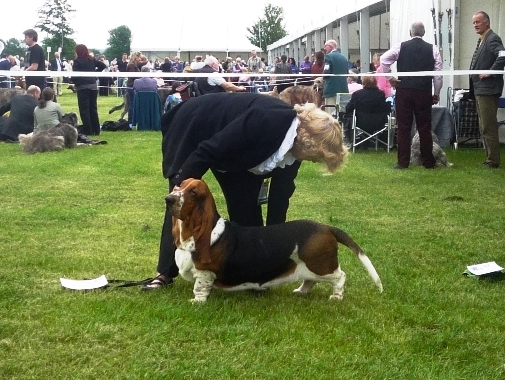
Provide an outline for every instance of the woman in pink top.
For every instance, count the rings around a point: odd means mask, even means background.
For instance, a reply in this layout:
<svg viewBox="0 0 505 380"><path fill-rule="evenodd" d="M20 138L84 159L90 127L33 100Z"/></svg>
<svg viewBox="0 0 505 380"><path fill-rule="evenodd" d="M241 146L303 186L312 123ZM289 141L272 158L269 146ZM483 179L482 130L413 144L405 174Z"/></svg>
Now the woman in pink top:
<svg viewBox="0 0 505 380"><path fill-rule="evenodd" d="M392 95L391 85L385 76L376 76L378 88L384 92L386 98ZM376 69L377 74L378 73L382 73L383 71L381 67L380 66L380 54L376 53L375 53L372 58L373 63Z"/></svg>

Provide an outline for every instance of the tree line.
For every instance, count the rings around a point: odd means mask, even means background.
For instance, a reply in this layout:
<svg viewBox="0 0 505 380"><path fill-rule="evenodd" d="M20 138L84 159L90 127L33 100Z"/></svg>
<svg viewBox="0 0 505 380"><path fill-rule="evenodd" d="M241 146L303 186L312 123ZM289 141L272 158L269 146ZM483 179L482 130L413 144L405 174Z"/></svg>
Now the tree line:
<svg viewBox="0 0 505 380"><path fill-rule="evenodd" d="M75 11L67 0L45 0L44 4L37 11L39 20L34 27L48 35L38 43L46 50L49 46L52 52L61 51L60 56L69 59L74 59L76 42L72 37L74 31L71 25L72 15ZM287 32L284 25L284 11L282 7L267 4L264 9L263 14L256 23L246 29L248 33L247 38L253 45L265 51L267 46L286 36ZM88 46L89 50L96 55L103 54L107 57L119 59L123 53L130 54L132 35L131 31L127 25L122 25L108 31L109 37L107 41L108 46L104 52ZM3 54L24 57L26 49L24 41L14 38L6 39Z"/></svg>

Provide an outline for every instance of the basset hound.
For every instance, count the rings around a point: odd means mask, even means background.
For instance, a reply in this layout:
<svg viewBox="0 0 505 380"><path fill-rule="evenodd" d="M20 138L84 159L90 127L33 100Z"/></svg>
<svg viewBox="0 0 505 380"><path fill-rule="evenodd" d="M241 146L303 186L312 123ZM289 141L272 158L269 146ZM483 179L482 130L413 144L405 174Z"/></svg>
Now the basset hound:
<svg viewBox="0 0 505 380"><path fill-rule="evenodd" d="M195 280L193 302L206 302L213 287L225 290L265 289L273 286L296 281L303 281L302 285L293 292L301 294L308 293L317 282L329 282L334 289L329 299L343 299L343 289L346 275L340 268L338 257L338 243L345 245L356 254L381 292L383 288L381 281L372 263L355 241L345 232L337 228L306 220L291 221L286 223L261 227L243 227L223 219L218 213L214 199L206 183L202 181L190 178L184 181L165 198L173 218L173 235L176 248L175 256L180 275L189 282Z"/></svg>

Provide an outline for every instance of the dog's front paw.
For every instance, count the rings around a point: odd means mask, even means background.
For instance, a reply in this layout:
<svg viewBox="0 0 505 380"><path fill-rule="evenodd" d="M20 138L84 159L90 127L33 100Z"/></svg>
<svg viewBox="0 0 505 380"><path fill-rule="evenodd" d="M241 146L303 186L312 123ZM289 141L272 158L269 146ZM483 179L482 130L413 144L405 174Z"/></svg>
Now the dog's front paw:
<svg viewBox="0 0 505 380"><path fill-rule="evenodd" d="M199 304L204 303L208 300L205 298L200 298L202 297L196 298L195 296L195 298L190 300L191 303L194 304Z"/></svg>
<svg viewBox="0 0 505 380"><path fill-rule="evenodd" d="M329 300L333 300L342 301L344 297L342 293L338 294L332 294L329 298Z"/></svg>
<svg viewBox="0 0 505 380"><path fill-rule="evenodd" d="M304 291L303 291L298 288L298 289L293 290L293 294L294 294L302 296L307 295L308 292Z"/></svg>

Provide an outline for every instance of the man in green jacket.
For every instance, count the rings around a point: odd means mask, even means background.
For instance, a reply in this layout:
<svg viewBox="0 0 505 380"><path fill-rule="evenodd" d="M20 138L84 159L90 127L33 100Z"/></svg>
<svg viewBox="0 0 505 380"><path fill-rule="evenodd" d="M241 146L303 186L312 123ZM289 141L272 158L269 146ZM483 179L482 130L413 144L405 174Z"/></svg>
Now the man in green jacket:
<svg viewBox="0 0 505 380"><path fill-rule="evenodd" d="M348 74L348 63L346 58L337 51L337 42L334 40L329 40L324 44L324 49L326 53L325 58L324 74ZM325 77L323 95L324 102L326 106L336 106L336 93L348 93L347 80L346 76L334 76L332 77ZM331 114L334 110L332 108L334 107L327 107L326 111Z"/></svg>

